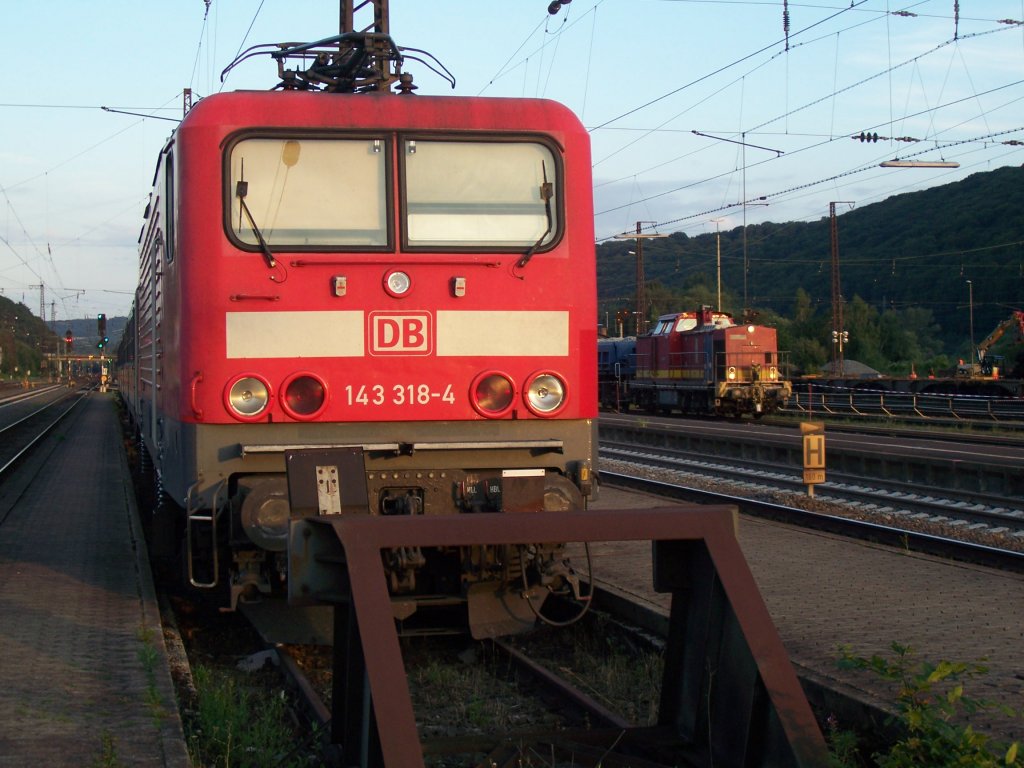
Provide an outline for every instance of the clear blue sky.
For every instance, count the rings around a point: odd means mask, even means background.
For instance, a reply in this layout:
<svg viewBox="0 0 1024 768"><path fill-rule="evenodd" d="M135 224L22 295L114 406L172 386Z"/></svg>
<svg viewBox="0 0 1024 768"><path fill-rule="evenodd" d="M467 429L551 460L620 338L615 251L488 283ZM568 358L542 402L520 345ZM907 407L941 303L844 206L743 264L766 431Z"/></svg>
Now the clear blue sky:
<svg viewBox="0 0 1024 768"><path fill-rule="evenodd" d="M658 231L712 232L742 225L745 205L747 222L813 220L826 216L830 200L860 205L1024 160L1024 147L1002 143L1024 139L1024 27L1000 20L1024 20L1024 0L960 0L958 20L951 0L823 0L788 3L788 50L782 2L727 0L575 0L551 17L546 0L391 0L391 33L399 45L429 50L456 76L455 89L415 62L409 65L422 94L545 97L564 102L592 129L598 239L634 229L637 221L656 222ZM0 93L0 291L39 312L39 283L45 284L47 320L53 306L57 319L127 314L136 279L136 244L157 153L174 124L158 117L180 118L184 87L203 97L223 89L272 87L276 71L266 58L242 64L222 86L218 76L239 49L261 43L316 40L338 32L338 5L332 0L218 0L132 1L35 0L18 4L5 0L6 78ZM878 162L896 157L960 162L958 170L881 169ZM848 138L863 131L922 141L862 143ZM145 118L104 111L102 106L153 116Z"/></svg>

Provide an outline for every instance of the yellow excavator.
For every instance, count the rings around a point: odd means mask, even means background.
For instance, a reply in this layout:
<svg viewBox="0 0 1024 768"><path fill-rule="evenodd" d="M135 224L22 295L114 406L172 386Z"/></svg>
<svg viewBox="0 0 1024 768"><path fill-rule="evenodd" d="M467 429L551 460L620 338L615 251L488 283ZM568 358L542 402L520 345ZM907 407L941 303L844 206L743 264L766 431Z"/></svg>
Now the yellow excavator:
<svg viewBox="0 0 1024 768"><path fill-rule="evenodd" d="M991 348L1010 329L1016 327L1018 336L1018 343L1024 342L1024 311L1015 310L1005 319L999 323L991 333L983 339L974 352L976 359L968 363L961 362L957 367L957 377L977 379L998 379L1000 371L999 364L1002 360L1002 356L992 356L987 354Z"/></svg>

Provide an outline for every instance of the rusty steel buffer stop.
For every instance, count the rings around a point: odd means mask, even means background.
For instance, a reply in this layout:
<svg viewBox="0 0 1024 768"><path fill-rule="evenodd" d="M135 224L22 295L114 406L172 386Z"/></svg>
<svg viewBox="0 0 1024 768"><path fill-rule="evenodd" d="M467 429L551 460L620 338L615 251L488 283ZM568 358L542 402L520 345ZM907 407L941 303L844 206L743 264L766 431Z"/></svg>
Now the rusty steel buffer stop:
<svg viewBox="0 0 1024 768"><path fill-rule="evenodd" d="M330 727L332 744L341 752L344 765L365 768L422 768L430 743L420 743L381 554L394 547L469 547L485 544L527 545L532 541L595 542L651 541L654 590L672 594L657 726L559 731L546 735L496 735L487 765L514 765L498 755L529 743L543 754L569 755L580 765L709 765L754 768L809 768L827 764L827 746L736 539L737 509L731 506L682 505L652 509L467 513L456 515L371 515L366 504L365 472L361 448L288 451L289 494L293 510L313 506L308 516L293 516L290 523L288 592L290 605L331 605L334 613L333 705ZM338 504L317 505L318 484L339 496Z"/></svg>

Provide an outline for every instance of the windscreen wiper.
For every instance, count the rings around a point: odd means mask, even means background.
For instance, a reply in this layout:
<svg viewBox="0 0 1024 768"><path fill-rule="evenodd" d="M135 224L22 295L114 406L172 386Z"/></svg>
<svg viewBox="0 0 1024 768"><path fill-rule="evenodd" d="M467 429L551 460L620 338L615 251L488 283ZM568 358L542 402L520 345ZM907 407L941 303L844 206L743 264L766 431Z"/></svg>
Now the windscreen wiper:
<svg viewBox="0 0 1024 768"><path fill-rule="evenodd" d="M542 168L543 182L540 188L540 194L541 198L544 202L546 219L547 223L546 229L540 237L524 254L517 263L517 267L522 268L527 264L544 241L551 233L553 229L553 217L551 207L551 199L553 196L553 185L547 180L546 169L546 164L542 163Z"/></svg>
<svg viewBox="0 0 1024 768"><path fill-rule="evenodd" d="M276 259L270 250L245 201L247 193L248 185L248 181L238 181L236 185L236 196L239 200L241 209L245 214L256 237L262 253L269 268L274 269L277 265Z"/></svg>

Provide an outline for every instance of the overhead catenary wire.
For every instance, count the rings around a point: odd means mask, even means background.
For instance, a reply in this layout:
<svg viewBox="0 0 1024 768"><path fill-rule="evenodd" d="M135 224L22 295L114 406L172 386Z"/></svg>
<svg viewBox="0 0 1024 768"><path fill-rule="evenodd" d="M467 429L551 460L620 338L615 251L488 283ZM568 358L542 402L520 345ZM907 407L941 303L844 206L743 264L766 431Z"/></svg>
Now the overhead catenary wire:
<svg viewBox="0 0 1024 768"><path fill-rule="evenodd" d="M483 95L485 91L506 75L518 68L525 65L535 56L543 51L550 41L546 37L540 45L518 59L514 65L509 66L529 44L539 31L545 28L551 15L545 11L544 16L530 32L497 71L475 95L479 96ZM574 27L590 14L596 14L596 9L608 0L595 0L594 5L586 12L572 20L567 17L565 22L554 35L560 36Z"/></svg>
<svg viewBox="0 0 1024 768"><path fill-rule="evenodd" d="M731 68L777 46L780 42L774 42L695 79L645 103L633 108L594 127L591 131L598 130L649 107L680 92ZM796 36L830 20L835 17L864 4L868 0L851 0L850 8L843 8L835 14L815 23L795 34Z"/></svg>
<svg viewBox="0 0 1024 768"><path fill-rule="evenodd" d="M265 0L261 0L255 11L247 29L241 40L234 56L232 60L237 59L245 46L249 36L264 6ZM222 91L226 85L227 77L223 77L220 87Z"/></svg>
<svg viewBox="0 0 1024 768"><path fill-rule="evenodd" d="M892 73L950 45L953 41L947 40L937 45L930 50L907 59L895 65L891 65L881 72L876 73L794 108L740 131L736 131L733 135L738 136L742 133L750 136L777 122L784 121L799 113L830 100L834 102L837 96L851 91L881 77ZM767 63L763 63L698 101L687 110L707 101L733 85L742 81L746 75ZM665 161L662 161L646 168L638 173L646 173L686 158L701 150L695 150ZM595 167L611 157L647 138L645 134L594 163ZM663 128L686 112L681 112L662 122L657 128L648 130L652 133ZM1006 26L985 32L975 33L969 37L976 37L1010 30ZM596 189L636 175L635 171L628 176L595 184ZM598 129L596 127L588 129L592 132ZM912 116L904 116L901 120L905 120ZM786 131L784 135L794 135ZM829 136L836 135L830 131ZM815 40L827 39L823 37ZM894 120L887 125L894 124Z"/></svg>
<svg viewBox="0 0 1024 768"><path fill-rule="evenodd" d="M956 43L952 40L946 40L935 46L932 50L923 52L895 65L891 64L882 71L861 79L855 83L839 88L833 88L831 92L792 110L787 109L784 112L743 131L737 130L735 135L745 135L749 137L752 133L776 122L785 120L795 113L809 108L815 104L830 100L834 102L838 94L855 89L859 86L885 75L889 75L890 79L893 71L900 67L904 67L910 64L915 64L924 57ZM1013 19L1001 19L992 22L1004 26L960 36L961 41L971 38L980 37L1020 28L1021 24ZM674 185L670 190L660 191L651 196L642 200L632 200L631 204L637 204L650 201L657 198L661 198L684 189L691 189L697 185L691 182L684 185ZM678 154L670 159L663 159L645 166L644 173L658 168L662 168L671 163L695 155L699 150ZM624 181L628 179L635 178L640 174L634 171L626 176L622 176L617 179L600 179L594 188L608 187L618 181ZM647 136L648 131L653 132L659 130L665 130L672 121L672 119L661 122L655 129L643 129L644 135L639 139L631 139L628 145L633 145ZM598 209L596 216L598 217L617 210L627 210L630 205L615 205ZM976 87L971 86L972 95L967 98L972 98L978 102L979 112L985 115L985 110L980 100L982 93L978 93ZM930 115L937 115L942 108L951 104L959 103L959 100L936 106L923 112ZM701 177L703 181L719 179L729 175L727 172L722 174L707 174ZM687 218L694 219L709 213L716 213L721 209L703 210ZM665 226L678 220L662 216L658 226ZM790 154L796 154L802 150L810 149L825 144L823 143L813 144L800 150L790 150ZM909 120L910 114L902 117L891 117L889 124L893 124L899 120ZM588 129L593 133L603 126L611 130L607 123L591 127ZM618 119L627 114L633 114L637 108L633 109L613 119ZM928 131L938 137L938 133L934 127ZM648 106L659 100L652 100L641 106ZM607 156L595 161L595 166L601 163ZM886 19L891 15L912 15L895 13L886 15ZM620 153L621 148L614 150L612 154ZM678 88L665 96L678 92ZM958 50L957 55L962 58L962 53ZM938 142L934 145L938 148L942 145ZM627 228L621 228L620 232L625 232ZM708 77L703 76L692 82ZM965 70L967 62L962 62ZM1011 83L1008 87L1011 87L1017 83ZM803 44L808 44L812 41L807 41ZM722 71L720 68L714 72ZM600 236L599 241L605 237ZM750 57L746 56L741 61ZM859 25L866 22L858 22ZM824 39L825 36L816 39ZM992 89L986 92L991 93ZM717 91L721 92L724 88ZM932 121L934 126L934 117ZM754 197L762 197L758 195Z"/></svg>
<svg viewBox="0 0 1024 768"><path fill-rule="evenodd" d="M804 189L851 175L873 169L877 163L872 162L846 171L765 195L759 195L757 199L777 197L796 190ZM906 159L923 155L928 152L980 141L1014 133L1024 131L1024 126L1020 126L991 134L973 137L967 139L942 143L927 149L901 155ZM715 213L742 205L742 200L732 204L672 220L659 222L657 226L662 228L685 220L697 218L710 213ZM706 179L664 191L638 202L643 202L668 195L710 180ZM924 114L968 100L976 98L978 93L917 113ZM836 141L836 138L830 138L825 141L788 152L790 156ZM1012 83L985 91L983 95L1024 84L1024 80L1019 80ZM764 163L775 162L779 158L770 158L759 161L747 167L755 167ZM594 215L601 215L625 207L621 206L599 212ZM733 173L729 171L710 178L718 178ZM888 126L876 125L866 130L874 130ZM616 236L610 235L598 241Z"/></svg>
<svg viewBox="0 0 1024 768"><path fill-rule="evenodd" d="M547 47L543 54L544 68L542 77L538 80L536 70L530 70L529 86L524 93L537 82L541 83L539 90L543 92L554 91L556 87L560 87L559 78L571 79L579 96L583 101L586 114L590 119L585 121L588 127L615 112L620 112L634 102L644 101L644 98L629 95L639 92L635 87L641 80L647 84L656 83L655 89L657 93L669 90L674 83L666 78L682 80L677 73L684 72L688 66L693 73L699 72L699 68L706 66L712 59L705 58L699 59L687 58L688 46L682 35L687 26L688 17L694 15L685 6L699 3L679 2L680 13L675 15L680 17L679 32L673 34L673 43L678 42L678 47L665 52L671 54L671 65L667 66L653 57L658 49L645 47L638 49L640 42L636 36L638 33L625 24L616 28L617 38L608 38L607 31L609 27L608 21L614 19L616 24L620 24L619 11L628 6L641 36L648 36L654 45L658 45L655 29L645 30L645 17L653 6L649 4L634 4L624 0L617 4L614 0L596 3L591 0L577 0L572 5L573 14L571 22L565 23L556 29L552 24L542 43ZM724 126L740 135L745 133L749 138L756 133L762 136L767 135L770 129L783 129L777 135L789 136L791 140L777 145L784 148L788 154L795 152L804 145L809 145L812 151L806 152L801 156L800 162L812 157L817 164L810 172L802 172L796 178L800 181L805 181L801 176L828 177L835 171L847 170L868 155L878 154L874 152L861 152L865 157L855 156L853 162L845 161L840 167L832 163L831 158L838 150L838 145L819 143L818 139L839 133L838 137L848 142L848 138L843 129L850 127L848 118L842 118L846 104L853 98L858 98L860 94L854 90L846 91L851 98L844 98L838 95L842 92L834 86L847 87L842 81L845 77L844 72L863 72L863 69L844 69L839 78L833 78L832 88L823 76L816 87L818 93L801 87L806 75L813 74L805 71L801 72L795 64L789 66L788 61L796 61L796 55L792 58L780 58L788 55L783 49L785 45L785 29L780 35L779 14L782 3L776 2L728 2L700 3L713 7L712 14L700 14L706 18L700 19L700 27L694 30L694 34L703 38L718 37L732 41L728 36L731 24L724 27L712 27L707 22L728 15L715 6L734 6L741 10L733 15L738 22L745 24L744 32L749 32L751 27L756 26L758 33L765 40L774 37L780 39L779 50L772 52L778 64L773 70L765 70L756 76L763 81L776 78L776 87L773 92L774 98L764 98L759 104L753 99L763 96L768 97L768 93L760 92L749 84L754 83L754 77L746 81L745 92L741 94L739 90L723 93L718 103L727 103L735 108L741 116L739 122L735 120L736 113L731 113L732 117L717 118L709 120L704 116L710 111L703 108L690 111L692 124L681 128L682 133L688 133L692 128L719 129ZM610 208L628 196L642 215L625 217L629 219L638 218L653 220L677 218L679 214L694 210L714 207L702 203L729 202L736 197L741 200L748 195L735 196L735 192L738 185L738 169L730 153L715 154L709 149L704 157L711 161L722 160L720 167L724 172L728 167L729 171L714 175L715 166L701 168L703 161L698 149L697 154L679 151L688 148L677 143L667 151L652 149L645 145L638 146L644 155L641 161L628 164L633 166L629 173L621 174L618 168L603 175L595 187L598 191L598 209ZM884 13L870 6L883 6L888 9L887 3L865 3L854 9L836 23L822 25L814 32L798 37L791 33L798 30L803 21L828 14L848 4L848 0L832 4L832 10L825 10L830 3L825 0L817 2L813 0L809 3L788 3L791 25L789 40L790 53L801 55L801 51L811 51L814 57L820 59L820 53L829 47L829 38L835 39L835 29L839 29L841 35L855 26L854 22L862 26L871 23ZM954 115L935 112L935 119L926 132L922 126L908 127L908 132L920 137L941 142L957 139L961 139L978 134L990 134L1006 127L1009 117L1002 119L993 110L992 99L979 95L976 91L984 90L985 83L975 76L976 72L972 70L970 74L975 87L968 86L960 91L966 90L975 95L975 103L973 109L968 109L966 105L957 109L958 114ZM201 4L197 2L187 4L190 22L183 37L184 46L180 46L173 59L165 56L163 69L180 70L179 74L187 76L190 70L197 73L205 68L203 61L212 59L212 47L217 41L216 16L213 12L220 8L222 15L226 17L225 9L229 6L215 6L205 1ZM947 21L951 5L947 0L941 0L929 5L911 0L899 7L907 9L907 13L899 12L903 18L899 18L896 13L884 12L886 22L896 33L885 37L886 43L892 38L895 43L891 49L898 52L903 30L913 30L922 19L933 18L942 20L941 35L934 31L930 32L936 41L948 37L952 27ZM936 98L938 86L942 79L941 73L935 65L938 58L945 64L945 57L933 57L929 63L924 58L912 86L908 87L907 106L902 109L897 108L902 92L896 97L892 98L887 122L881 121L883 125L899 126L900 114L913 112L917 102L916 93L911 93L909 88L916 88L927 92L929 105L935 105L942 100ZM961 10L958 39L958 45L964 46L956 52L956 59L952 61L954 79L962 80L961 74L955 68L959 66L977 65L972 56L972 48L966 44L971 34L978 26L970 27L968 17L972 11L974 16L983 16L984 12L978 12L979 4L966 5ZM240 32L248 27L245 40L251 40L258 30L260 20L265 20L267 13L274 9L274 3L261 3L250 4L248 9L235 14L239 18L231 33L230 44L223 44L223 50L227 51L236 44ZM782 165L776 167L766 166L756 166L752 164L746 169L757 174L751 187L749 199L756 199L762 190L784 190L791 187L790 180L779 177L775 171L788 172L792 166ZM76 237L74 233L70 235L66 230L60 232L57 238L43 237L33 230L32 222L28 221L28 227L39 245L52 241L54 248L54 258L59 267L63 263L57 250L58 246L65 248L72 247L88 247L88 241L99 239L79 224L72 228L80 230ZM642 131L628 125L632 120L626 119L602 129L603 137L594 144L596 158L602 158L606 150L636 137ZM838 107L834 124L830 124L826 109L807 110L803 115L804 119L797 119L794 112L789 107L792 103L798 110L803 103L811 101L806 97L799 95L802 91L812 96L818 95L823 89L828 91L824 98L831 99ZM656 194L661 192L663 188L680 186L680 182L685 182L694 178L704 178L711 179L706 190L699 187L689 187L687 192L680 194L678 202L668 197L648 198L648 194ZM982 149L983 144L965 145L943 151L956 154L958 160L966 155L975 160L984 157L990 158L990 163L994 163L997 152L989 145ZM784 203L791 208L811 208L815 187L794 192L776 198L774 202ZM870 62L877 63L888 70L893 58L907 58L902 54L895 54L887 61L883 57L883 48L880 35L869 27L863 38L873 38ZM866 180L875 186L876 180L882 178L882 173L872 170L866 170L860 174L832 181L825 187L816 187L820 191L833 184L844 185L863 184ZM919 180L923 178L924 174L913 173L901 175L890 171L887 181L878 184L891 190L898 184L902 184L907 179L906 188L920 187L921 181L910 181L909 176ZM616 81L605 79L605 75L601 74L602 59L618 60L619 70L627 75L625 87ZM71 154L75 147L76 137L83 134L76 132L64 144L56 144L48 156L50 160L61 157L64 152ZM508 60L514 65L524 51L533 50L529 65L535 68L540 57L535 53L539 49L532 43L541 43L539 39L535 37L528 40L517 55ZM603 93L615 92L619 107L599 106L596 97L599 93L596 85L599 74L601 78L600 86ZM19 249L30 263L39 268L38 255L29 251L25 245L19 241L23 239L19 236L10 238L15 248ZM863 46L859 49L848 38L843 38L841 49L842 67L854 51L866 53ZM646 125L657 125L661 120L653 117L659 113L659 108L651 108L635 115ZM610 232L614 227L608 226L614 219L628 211L628 206L610 215L610 218L598 219L599 232ZM200 18L198 14L203 14L203 23L205 27L201 40L201 50L194 49L186 42L190 39L196 40L195 32ZM757 124L767 117L778 118L786 116L778 121L755 131L744 127L750 124ZM882 106L883 99L882 88L876 79L872 95L878 107ZM662 173L653 170L670 162L670 158L677 158L681 164ZM51 206L54 199L53 191L62 188L55 177L51 176L48 180L51 192ZM66 194L65 199L61 201L63 218L69 204L74 205L74 199ZM22 198L33 190L23 190L23 194L12 195L15 205L23 206ZM590 61L591 54L593 58L593 73L595 80L591 83L591 69L587 65L585 79L583 76L584 64ZM614 175L624 182L620 190L616 189L613 182L606 179ZM865 124L879 122L880 115L876 113L861 121ZM660 129L661 135L668 136L675 124L669 123ZM709 80L709 86L703 86L696 90L710 90L710 86L729 77ZM1012 6L1008 9L1001 9L999 16L1015 16ZM143 100L126 99L114 95L111 97L127 103L138 103ZM744 43L739 50L759 48L756 43ZM95 220L105 218L102 212L97 211L97 216L86 223L90 228ZM755 67L740 65L729 74L736 74L745 69L751 69ZM573 97L565 98L560 94L553 96L571 105ZM18 181L10 178L10 171L5 169L3 182ZM525 28L533 26L534 19L531 15L522 26ZM765 54L750 60L760 66L760 59L770 59ZM537 0L538 13L543 12L546 2ZM758 13L753 6L764 6L769 9L763 14ZM732 58L729 47L722 46L723 55ZM683 164L692 165L694 170L688 169L681 173L676 170L682 168ZM608 49L609 42L622 44L622 48ZM682 229L694 227L694 222L683 222ZM929 175L927 183L940 178L939 174ZM904 77L894 77L890 71L890 80L903 82ZM827 75L831 61L822 68L822 74ZM577 47L574 54L570 53L570 43L575 43ZM27 166L26 176L31 175L32 169L40 166ZM780 208L772 208L770 213L786 210L788 216L789 208L784 209ZM920 13L929 9L942 11L934 14ZM607 162L599 168L611 170L612 164ZM570 28L576 29L575 38L567 34ZM992 24L997 23L992 18L979 20ZM813 153L814 147L822 147L818 156ZM827 162L817 162L826 155L831 159ZM979 114L983 115L988 124L983 126ZM798 210L795 217L798 221L804 210ZM149 156L137 165L149 164ZM758 20L755 26L753 21L763 15L764 23ZM940 93L950 95L947 86ZM920 144L915 147L914 152L927 145ZM298 26L297 14L292 14L292 21L296 21ZM955 174L943 175L944 178L955 178ZM37 97L30 97L22 101L34 101ZM656 136L652 136L651 145L658 140ZM24 215L30 212L27 209L18 212ZM48 265L42 273L48 277ZM886 191L879 189L876 194L882 195ZM894 130L888 132L895 134L904 132ZM672 102L662 102L665 107L669 106ZM1012 67L1015 58L1010 58L1009 62ZM766 115L770 104L772 114ZM855 199L862 200L861 194L857 194ZM590 45L580 44L586 42L585 38L590 41ZM567 61L570 55L574 57L572 62ZM965 126L959 130L952 126ZM697 144L701 142L686 142L686 144ZM9 166L11 170L16 170L17 166ZM1010 102L1009 97L1000 102ZM742 75L736 82L743 82ZM174 61L178 59L178 66L174 66ZM570 65L574 65L575 69L570 71ZM582 22L584 26L573 26ZM738 50L734 44L732 51ZM601 12L596 11L600 4ZM790 82L794 75L798 77ZM845 196L851 196L848 190ZM14 217L7 216L13 222ZM1005 45L1005 40L998 45ZM1000 157L1007 157L1004 152ZM1019 23L1015 29L1020 30ZM196 61L201 62L197 68ZM685 99L692 102L696 99ZM629 157L623 154L622 159ZM516 42L513 37L512 46ZM516 74L524 68L520 67ZM309 23L307 18L303 23ZM176 36L181 40L181 34ZM782 87L786 89L783 95ZM821 39L821 43L814 42ZM857 124L858 129L863 126ZM871 150L866 147L860 149ZM134 230L130 236L134 237ZM881 26L876 24L875 29ZM195 73L193 77L199 78ZM708 105L715 106L713 102ZM876 149L881 149L880 144ZM393 3L393 7L399 4ZM507 76L508 72L501 76ZM974 124L970 124L973 118Z"/></svg>
<svg viewBox="0 0 1024 768"><path fill-rule="evenodd" d="M30 271L38 280L38 285L50 290L50 296L58 296L66 315L68 311L65 301L63 283L53 250L69 243L82 240L90 231L94 231L99 225L94 226L73 238L46 243L45 249L31 236L19 217L7 192L42 179L48 180L53 172L76 161L144 123L147 119L164 120L176 120L156 114L167 108L167 104L180 98L180 91L157 108L137 107L124 108L116 107L69 104L0 105L69 110L101 110L110 114L124 114L142 119L118 129L109 135L32 176L17 181L4 187L0 186L9 211L21 227L25 239L34 252L32 261L42 263L46 268L42 270L33 269L26 258L13 243L4 238L4 244L10 252L14 253L22 266ZM207 28L206 24L211 4L211 0L204 0L205 10L203 21L203 32L200 36L192 71L192 81L195 77L202 48L202 38ZM138 207L137 197L133 207ZM40 273L50 273L48 277Z"/></svg>

